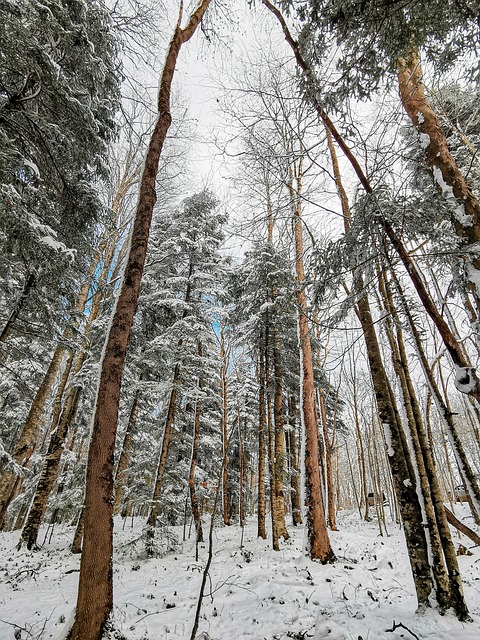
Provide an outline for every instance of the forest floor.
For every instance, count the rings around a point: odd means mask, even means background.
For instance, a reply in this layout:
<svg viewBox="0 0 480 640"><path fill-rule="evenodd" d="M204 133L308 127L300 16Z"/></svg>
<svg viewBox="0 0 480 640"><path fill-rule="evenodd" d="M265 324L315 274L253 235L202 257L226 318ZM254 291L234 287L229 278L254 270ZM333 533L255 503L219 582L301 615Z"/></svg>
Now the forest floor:
<svg viewBox="0 0 480 640"><path fill-rule="evenodd" d="M375 640L379 639L480 640L480 549L454 533L455 544L471 548L472 555L459 557L466 597L474 622L461 624L451 613L441 617L433 609L422 615L416 615L413 587L402 531L392 523L388 527L388 536L380 536L377 521L363 522L355 512L343 512L338 515L338 532L331 532L331 542L338 559L334 564L325 566L310 562L302 556L304 530L290 527L291 537L278 552L272 552L269 542L257 539L255 522L251 520L245 528L241 549L241 528L217 526L214 531L214 554L204 598L197 640L280 640L284 639ZM143 520L136 519L133 526L118 519L115 524L115 631L110 635L117 640L173 640L190 638L208 545L201 544L196 562L193 535L183 543L181 526L159 532L159 548L169 549L163 557L145 560L142 536ZM0 534L0 640L62 639L72 618L78 579L79 557L68 553L74 529L57 526L51 539L37 552L16 551L19 532ZM456 513L471 527L472 523L463 506L459 506Z"/></svg>

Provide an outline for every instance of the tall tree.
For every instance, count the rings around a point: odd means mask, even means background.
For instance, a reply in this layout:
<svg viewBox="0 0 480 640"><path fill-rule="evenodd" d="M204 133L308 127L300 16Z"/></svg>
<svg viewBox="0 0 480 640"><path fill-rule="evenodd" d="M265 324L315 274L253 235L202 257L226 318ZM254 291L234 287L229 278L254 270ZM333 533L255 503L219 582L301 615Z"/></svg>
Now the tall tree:
<svg viewBox="0 0 480 640"><path fill-rule="evenodd" d="M78 596L75 621L70 636L71 640L100 640L113 606L112 560L113 532L112 512L113 506L113 459L123 367L134 314L136 309L147 248L150 225L156 198L155 184L160 156L171 121L170 106L171 86L180 49L194 34L211 0L204 0L190 16L186 26L182 29L181 22L184 13L181 9L167 54L159 86L158 103L158 115L150 140L141 178L139 197L124 274L105 347L95 409L95 414L87 467L84 521L84 541L81 562Z"/></svg>

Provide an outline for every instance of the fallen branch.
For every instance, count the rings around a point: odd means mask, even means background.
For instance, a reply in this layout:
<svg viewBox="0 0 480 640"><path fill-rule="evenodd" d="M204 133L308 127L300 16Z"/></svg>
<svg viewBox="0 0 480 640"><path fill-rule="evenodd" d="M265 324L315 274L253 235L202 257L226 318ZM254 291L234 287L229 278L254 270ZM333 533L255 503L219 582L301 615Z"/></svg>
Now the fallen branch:
<svg viewBox="0 0 480 640"><path fill-rule="evenodd" d="M394 620L393 623L392 629L387 629L386 632L393 632L398 628L402 628L404 629L412 635L416 640L420 640L419 637L404 625L401 623L396 624Z"/></svg>
<svg viewBox="0 0 480 640"><path fill-rule="evenodd" d="M476 534L473 530L463 523L445 506L444 508L448 522L458 530L472 540L474 544L480 546L480 536Z"/></svg>

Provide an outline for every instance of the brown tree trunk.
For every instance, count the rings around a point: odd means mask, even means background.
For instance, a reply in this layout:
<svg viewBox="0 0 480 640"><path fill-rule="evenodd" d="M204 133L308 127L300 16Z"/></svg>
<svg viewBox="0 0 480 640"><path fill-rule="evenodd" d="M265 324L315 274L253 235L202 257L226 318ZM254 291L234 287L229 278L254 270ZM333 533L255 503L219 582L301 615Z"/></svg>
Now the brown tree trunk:
<svg viewBox="0 0 480 640"><path fill-rule="evenodd" d="M360 510L363 503L365 509L363 517L365 521L369 521L368 487L367 486L367 477L364 446L363 441L363 437L360 426L357 397L357 391L356 382L354 378L353 383L353 399L354 409L355 429L357 456L360 474L361 490L359 505Z"/></svg>
<svg viewBox="0 0 480 640"><path fill-rule="evenodd" d="M137 388L132 404L119 458L115 473L115 490L114 513L119 513L121 506L124 492L125 482L124 476L129 466L132 451L133 439L140 403L140 392Z"/></svg>
<svg viewBox="0 0 480 640"><path fill-rule="evenodd" d="M445 508L445 512L448 522L453 526L459 531L465 535L473 541L475 545L480 546L480 537L474 531L464 524L459 520L454 515L446 506Z"/></svg>
<svg viewBox="0 0 480 640"><path fill-rule="evenodd" d="M74 537L72 542L71 551L72 554L77 554L81 553L82 549L83 529L84 515L84 511L83 506L78 518L77 525L75 530Z"/></svg>
<svg viewBox="0 0 480 640"><path fill-rule="evenodd" d="M16 321L22 310L35 283L35 275L32 273L28 273L21 293L11 312L7 321L0 334L0 343L5 343L7 340ZM0 362L5 360L6 353L2 353L0 357Z"/></svg>
<svg viewBox="0 0 480 640"><path fill-rule="evenodd" d="M265 475L266 457L265 453L266 447L265 439L266 429L265 387L265 365L263 343L259 350L259 366L258 370L259 386L259 395L258 440L258 496L257 515L258 521L257 536L265 539L267 538L265 517L266 513L265 488Z"/></svg>
<svg viewBox="0 0 480 640"><path fill-rule="evenodd" d="M327 501L328 523L330 527L333 531L337 531L335 510L333 481L332 462L332 453L330 440L328 432L328 428L326 410L323 390L319 389L319 393L320 413L323 430L325 453L325 468Z"/></svg>
<svg viewBox="0 0 480 640"><path fill-rule="evenodd" d="M270 337L270 332L268 314L267 315L265 334L265 349L264 351L265 369L266 405L267 413L267 440L270 496L270 513L272 525L272 548L276 551L280 550L279 541L280 536L277 521L276 500L275 493L276 487L274 479L275 477L275 443L274 424L271 395L270 358L269 359Z"/></svg>
<svg viewBox="0 0 480 640"><path fill-rule="evenodd" d="M222 402L221 417L221 432L222 438L223 456L226 461L222 469L222 512L224 525L228 526L230 524L229 509L228 474L228 434L227 411L227 357L225 345L224 329L222 325L220 335L220 358L221 362L220 371L220 389Z"/></svg>
<svg viewBox="0 0 480 640"><path fill-rule="evenodd" d="M162 442L161 452L157 469L153 495L149 515L147 521L147 552L152 553L151 542L153 540L158 516L160 512L160 498L166 469L169 450L172 439L173 431L180 374L180 366L178 363L175 367L172 382L172 388L170 395Z"/></svg>
<svg viewBox="0 0 480 640"><path fill-rule="evenodd" d="M285 417L283 405L283 375L278 331L274 326L273 330L272 349L273 353L274 375L274 456L273 463L274 485L274 499L275 519L278 537L287 540L289 536L286 526L285 517L284 479L285 471L285 442L284 427Z"/></svg>
<svg viewBox="0 0 480 640"><path fill-rule="evenodd" d="M424 607L430 606L429 600L433 587L431 579L427 544L422 524L422 515L416 491L416 481L408 460L409 453L405 445L400 418L394 402L394 396L385 371L367 297L363 295L358 302L358 310L367 349L367 354L380 418L385 434L389 464L391 468L394 485L404 526L406 540L419 606ZM357 287L361 290L363 283L358 283Z"/></svg>
<svg viewBox="0 0 480 640"><path fill-rule="evenodd" d="M413 124L421 135L425 137L425 157L427 165L437 185L452 200L453 216L453 225L458 236L474 249L480 238L480 203L473 193L467 181L462 174L450 152L439 119L426 98L423 83L423 73L418 50L412 49L407 56L397 58L397 69L400 99L405 110ZM478 275L480 271L480 261L477 250L464 252L465 268L470 290L476 304L476 317L480 312L480 291L478 285Z"/></svg>
<svg viewBox="0 0 480 640"><path fill-rule="evenodd" d="M142 173L139 198L123 280L106 343L98 390L93 428L87 466L84 525L84 540L81 562L76 617L69 640L100 640L113 605L112 559L113 535L113 460L122 375L127 347L139 293L147 248L150 225L156 198L155 184L161 152L172 118L170 112L170 95L172 81L180 48L195 32L211 0L203 0L191 16L186 28L182 29L180 25L180 15L167 54L160 83L158 103L158 117L152 133Z"/></svg>
<svg viewBox="0 0 480 640"><path fill-rule="evenodd" d="M309 555L314 560L319 560L323 563L334 561L335 557L331 547L326 524L320 479L319 460L319 439L317 417L315 402L315 388L313 364L313 360L307 311L307 299L305 289L305 276L303 258L304 253L301 211L301 167L296 178L297 184L295 189L291 175L289 185L293 218L294 246L299 332L299 337L301 360L301 408L305 429L305 461L307 520L309 547Z"/></svg>
<svg viewBox="0 0 480 640"><path fill-rule="evenodd" d="M38 532L48 504L48 500L59 471L60 461L68 431L75 417L80 400L82 390L80 386L69 387L60 417L57 424L52 423L50 431L51 437L31 508L18 545L19 550L24 543L29 550L36 547ZM87 351L82 351L77 357L71 373L73 378L78 374L87 356Z"/></svg>
<svg viewBox="0 0 480 640"><path fill-rule="evenodd" d="M56 349L46 373L33 401L28 415L20 436L13 452L12 456L16 463L21 466L26 466L35 447L35 435L47 401L59 370L63 359L64 351L64 347L59 345ZM15 482L15 474L11 471L3 470L0 480L0 524L2 522L11 500L11 491L12 487Z"/></svg>
<svg viewBox="0 0 480 640"><path fill-rule="evenodd" d="M291 476L291 494L292 516L293 525L298 526L302 524L302 516L301 495L300 478L299 457L297 449L296 417L297 411L295 397L293 394L289 396L289 448Z"/></svg>
<svg viewBox="0 0 480 640"><path fill-rule="evenodd" d="M74 379L82 368L88 354L88 337L93 324L98 317L101 309L102 296L98 291L92 302L84 330L84 338L82 347L73 364L73 353L69 356L62 379L59 384L52 414L51 437L44 464L33 501L18 547L19 548L25 543L28 549L36 548L36 542L40 525L46 510L51 491L60 471L60 460L70 428L74 422L82 394L82 388L78 386L71 386L68 390L60 417L61 402L66 384L68 379ZM105 257L102 272L99 278L99 283L105 283L114 257L116 242L111 242ZM82 307L86 304L84 299Z"/></svg>
<svg viewBox="0 0 480 640"><path fill-rule="evenodd" d="M197 398L195 402L194 422L194 426L192 442L192 454L189 475L188 483L191 502L191 509L195 525L197 538L197 543L203 542L203 534L200 510L197 495L195 489L195 471L197 462L199 441L201 408L201 401ZM202 353L202 346L198 342L197 353L201 357ZM200 376L198 379L198 388L200 392L202 388L202 380Z"/></svg>
<svg viewBox="0 0 480 640"><path fill-rule="evenodd" d="M454 416L444 400L436 382L424 351L421 338L414 320L406 304L403 304L403 311L407 319L412 336L413 336L418 356L428 384L437 408L438 414L444 426L449 438L452 449L457 460L461 475L474 506L477 511L480 509L480 487L476 476L470 464L454 421ZM395 279L395 283L400 295L400 299L404 299L403 295L403 291L398 279Z"/></svg>
<svg viewBox="0 0 480 640"><path fill-rule="evenodd" d="M55 350L52 359L33 401L25 423L12 455L13 459L21 466L26 466L36 446L36 435L40 430L41 419L49 396L62 363L66 348L64 344L72 338L72 327L67 327L64 331L61 339ZM108 241L104 238L101 245L91 262L76 301L73 317L76 323L75 316L84 312L92 282L98 263ZM0 479L0 526L13 494L11 488L15 476L10 472L5 472ZM70 366L74 355L70 355L65 368L64 373L57 390L51 423L54 429L59 419L64 388L68 378ZM89 316L89 327L91 324L90 316L98 311L94 300ZM111 254L110 263L114 253L114 247L111 247ZM45 438L50 434L46 431ZM102 273L106 273L104 268Z"/></svg>
<svg viewBox="0 0 480 640"><path fill-rule="evenodd" d="M442 609L454 608L458 618L464 620L469 618L468 611L464 598L458 563L446 517L440 488L419 405L411 378L401 329L388 280L380 273L380 288L386 302L387 317L386 326L391 347L394 367L400 380L408 422L410 430L424 502L424 506L430 535L431 548L433 555L433 571L435 578L438 603ZM393 332L392 320L396 322L396 341Z"/></svg>

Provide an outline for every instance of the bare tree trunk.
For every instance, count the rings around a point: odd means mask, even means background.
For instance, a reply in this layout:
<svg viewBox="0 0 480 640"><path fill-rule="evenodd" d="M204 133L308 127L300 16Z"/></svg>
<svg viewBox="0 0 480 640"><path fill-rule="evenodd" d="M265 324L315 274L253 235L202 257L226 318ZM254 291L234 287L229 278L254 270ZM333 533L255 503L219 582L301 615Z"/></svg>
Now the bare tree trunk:
<svg viewBox="0 0 480 640"><path fill-rule="evenodd" d="M49 497L58 474L61 456L63 452L68 430L73 421L79 404L81 393L81 387L77 386L69 388L58 424L52 425L50 442L31 508L18 545L19 550L24 543L29 550L36 547L39 528L47 507ZM86 357L86 351L80 353L73 368L73 377L79 372Z"/></svg>
<svg viewBox="0 0 480 640"><path fill-rule="evenodd" d="M257 536L265 540L267 536L266 532L265 513L266 509L265 492L265 475L266 457L265 453L266 445L265 441L266 425L265 390L265 365L263 343L259 350L259 366L258 370L259 386L259 406L258 429L258 512L258 521Z"/></svg>
<svg viewBox="0 0 480 640"><path fill-rule="evenodd" d="M424 502L424 506L430 535L431 548L433 555L433 571L435 578L438 603L442 609L454 608L458 618L464 620L469 618L468 611L464 598L458 563L445 514L442 496L419 405L410 375L402 333L389 284L380 272L380 289L385 299L388 314L386 323L388 335L392 350L393 363L401 384L405 407L411 435ZM396 341L393 332L392 320L396 322Z"/></svg>
<svg viewBox="0 0 480 640"><path fill-rule="evenodd" d="M169 402L165 424L159 461L156 474L154 489L149 515L147 521L147 552L152 554L151 542L154 537L157 520L160 510L160 498L166 469L169 450L172 439L175 416L178 388L180 373L180 365L176 363L173 376Z"/></svg>
<svg viewBox="0 0 480 640"><path fill-rule="evenodd" d="M62 362L64 353L64 347L59 345L56 349L46 373L33 401L26 421L14 450L12 456L16 463L21 466L26 466L35 447L35 434L49 396ZM3 470L0 480L0 523L2 523L5 514L11 501L11 491L12 487L15 482L15 474L11 471Z"/></svg>
<svg viewBox="0 0 480 640"><path fill-rule="evenodd" d="M267 437L269 478L270 500L270 511L272 526L272 548L276 551L280 550L279 541L280 537L279 528L277 521L276 501L275 490L276 492L275 477L275 439L273 413L272 407L271 392L270 361L269 355L270 341L270 332L268 314L267 319L265 333L265 377L266 397L267 419Z"/></svg>
<svg viewBox="0 0 480 640"><path fill-rule="evenodd" d="M431 576L427 541L422 525L423 518L416 488L416 480L407 443L391 386L385 370L371 312L369 300L365 291L362 276L354 274L354 287L359 297L356 308L356 312L361 324L367 351L367 356L380 419L384 432L387 448L388 459L404 528L410 563L416 590L419 607L430 607L430 597L433 586ZM351 216L349 205L338 168L335 151L331 143L330 151L335 172L336 185L340 195L345 231L349 232Z"/></svg>
<svg viewBox="0 0 480 640"><path fill-rule="evenodd" d="M127 347L138 298L146 254L152 214L156 199L155 184L159 161L165 139L172 120L170 112L170 94L172 81L180 48L195 32L211 0L203 0L191 16L187 26L183 30L180 25L181 13L167 54L160 83L158 102L158 116L151 138L142 174L139 197L124 276L106 343L98 390L93 428L87 466L84 525L84 540L81 562L76 617L69 640L100 640L113 606L112 558L113 536L113 460L122 375Z"/></svg>
<svg viewBox="0 0 480 640"><path fill-rule="evenodd" d="M220 357L221 361L220 372L220 387L222 403L221 424L223 455L225 459L225 463L222 468L222 496L223 518L224 525L228 526L230 524L229 511L228 473L228 438L227 431L228 427L227 420L227 356L225 348L225 342L224 329L222 325L220 335L221 344L220 345Z"/></svg>
<svg viewBox="0 0 480 640"><path fill-rule="evenodd" d="M203 534L201 520L201 516L197 497L195 489L195 471L197 462L199 441L201 408L201 401L197 398L195 402L194 423L194 428L192 442L192 452L189 475L188 483L191 502L191 508L196 530L196 536L197 543L203 542ZM199 341L197 348L197 352L200 357L202 356L202 347ZM202 388L202 380L200 376L198 379L198 388L200 392Z"/></svg>
<svg viewBox="0 0 480 640"><path fill-rule="evenodd" d="M71 548L71 554L77 554L81 553L82 549L83 529L84 514L84 510L82 506L78 519Z"/></svg>
<svg viewBox="0 0 480 640"><path fill-rule="evenodd" d="M137 388L132 404L119 458L115 473L115 490L114 513L119 513L124 493L125 480L123 476L129 467L132 449L134 432L140 404L140 392Z"/></svg>
<svg viewBox="0 0 480 640"><path fill-rule="evenodd" d="M293 526L298 526L302 524L301 492L300 481L299 457L297 449L296 419L297 411L295 397L292 393L289 397L289 445L291 476L291 493L292 515Z"/></svg>
<svg viewBox="0 0 480 640"><path fill-rule="evenodd" d="M22 310L35 283L35 275L32 273L27 273L23 288L18 300L14 305L9 317L0 334L0 343L5 343L7 340L16 321ZM0 355L0 362L5 360L6 356L6 352Z"/></svg>
<svg viewBox="0 0 480 640"><path fill-rule="evenodd" d="M455 425L452 412L447 406L444 400L436 382L423 349L421 338L407 305L403 303L403 311L408 321L409 327L414 340L417 352L428 384L437 408L438 413L447 433L463 479L465 483L467 491L470 496L476 510L480 511L480 487L477 479L472 469ZM396 278L396 286L402 299L404 300L403 291L399 282Z"/></svg>
<svg viewBox="0 0 480 640"><path fill-rule="evenodd" d="M286 527L285 516L284 478L285 472L285 444L284 425L285 417L283 405L283 375L280 348L280 343L277 330L274 326L272 345L274 370L274 451L273 467L274 479L274 500L275 518L278 536L286 540L290 537Z"/></svg>
<svg viewBox="0 0 480 640"><path fill-rule="evenodd" d="M448 522L453 526L459 531L465 535L473 541L475 545L480 546L480 537L473 530L468 527L455 517L453 513L445 506L445 512Z"/></svg>
<svg viewBox="0 0 480 640"><path fill-rule="evenodd" d="M423 83L423 74L418 50L412 49L407 56L397 58L397 68L400 99L405 110L413 124L428 142L425 148L425 157L427 165L438 187L444 190L450 190L453 207L453 225L458 236L474 249L480 238L480 205L471 188L459 169L449 150L439 119L426 98ZM465 269L469 284L469 288L476 305L476 317L480 312L480 292L478 284L478 274L480 270L480 259L477 251L465 251L463 258L466 262Z"/></svg>
<svg viewBox="0 0 480 640"><path fill-rule="evenodd" d="M297 176L297 188L295 189L291 178L289 185L293 218L295 267L296 277L300 351L301 357L301 407L305 428L305 461L306 483L307 519L310 558L326 563L334 561L335 557L331 547L326 524L320 479L319 462L319 439L316 408L315 403L315 387L313 365L313 360L307 311L307 301L305 289L305 276L303 259L304 255L300 197L301 191L301 167Z"/></svg>
<svg viewBox="0 0 480 640"><path fill-rule="evenodd" d="M328 524L333 531L337 531L335 510L333 480L332 463L332 454L331 445L329 437L325 403L323 391L319 389L320 413L322 423L324 440L325 454L326 487L328 512Z"/></svg>

